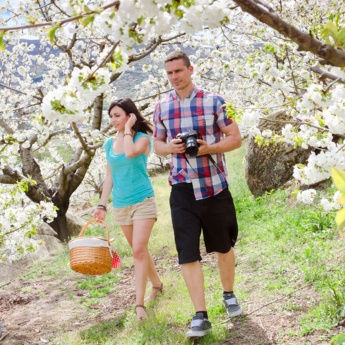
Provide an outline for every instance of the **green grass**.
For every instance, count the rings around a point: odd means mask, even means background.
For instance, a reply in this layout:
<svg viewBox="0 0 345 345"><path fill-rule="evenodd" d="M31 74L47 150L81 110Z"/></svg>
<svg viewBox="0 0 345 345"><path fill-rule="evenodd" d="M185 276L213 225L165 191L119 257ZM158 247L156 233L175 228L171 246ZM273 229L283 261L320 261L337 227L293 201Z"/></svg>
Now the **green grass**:
<svg viewBox="0 0 345 345"><path fill-rule="evenodd" d="M236 279L236 293L246 313L246 306L254 299L264 304L277 299L284 299L279 303L272 303L268 308L279 317L280 313L299 313L298 327L282 330L281 338L288 336L295 337L289 344L308 344L302 340L295 340L310 334L321 332L320 336L327 340L341 341L341 336L334 337L335 325L345 318L345 301L344 238L339 236L334 223L334 214L321 213L314 208L296 204L292 191L284 190L269 193L254 199L247 186L244 176L244 146L240 149L227 154L227 165L230 178L230 188L236 207L239 226L239 238L235 248L237 260ZM139 325L135 322L133 310L129 310L119 317L107 322L101 322L78 331L62 334L54 340L54 345L115 344L189 344L184 336L194 311L178 266L170 218L169 199L168 173L151 177L156 194L159 216L153 230L149 246L165 285L164 295L148 307L149 321ZM228 329L227 319L220 301L222 291L216 264L211 253L203 261L205 277L205 287L209 316L214 326L212 333L200 340L198 344L222 344L227 339L231 339L235 334ZM80 301L86 308L95 303L99 303L116 289L116 283L124 274L121 269L99 278L82 278L78 283L77 288L85 293L85 298ZM26 276L29 279L45 279L63 274L68 277L68 252L66 250L53 258L48 265L43 262L34 266ZM116 248L122 259L122 267L130 267L133 263L130 249L119 227L115 226L111 212L108 212L107 219ZM306 288L313 292L313 297L306 298L301 306L300 301L288 296L298 296Z"/></svg>

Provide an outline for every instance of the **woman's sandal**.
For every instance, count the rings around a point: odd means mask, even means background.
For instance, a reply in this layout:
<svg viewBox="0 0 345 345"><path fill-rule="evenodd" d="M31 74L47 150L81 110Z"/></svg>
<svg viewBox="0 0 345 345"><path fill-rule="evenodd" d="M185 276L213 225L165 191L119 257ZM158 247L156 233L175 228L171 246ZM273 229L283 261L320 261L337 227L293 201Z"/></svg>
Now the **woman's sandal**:
<svg viewBox="0 0 345 345"><path fill-rule="evenodd" d="M159 295L163 293L163 284L162 282L160 287L154 287L153 285L151 293L149 294L145 300L147 302L149 302L153 300Z"/></svg>
<svg viewBox="0 0 345 345"><path fill-rule="evenodd" d="M135 307L136 317L137 321L143 321L147 319L146 311L146 307L143 305L136 305ZM143 314L138 314L137 309L138 308L142 308L144 312Z"/></svg>

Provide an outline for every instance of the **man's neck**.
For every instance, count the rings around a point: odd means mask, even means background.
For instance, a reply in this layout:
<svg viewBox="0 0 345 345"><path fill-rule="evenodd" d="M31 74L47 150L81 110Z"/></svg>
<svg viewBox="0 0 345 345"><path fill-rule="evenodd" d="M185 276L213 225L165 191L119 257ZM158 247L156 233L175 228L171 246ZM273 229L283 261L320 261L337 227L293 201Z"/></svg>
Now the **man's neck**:
<svg viewBox="0 0 345 345"><path fill-rule="evenodd" d="M191 84L191 85L183 89L177 90L175 89L176 94L178 95L181 100L183 100L189 96L193 90L195 86L193 85L195 84Z"/></svg>

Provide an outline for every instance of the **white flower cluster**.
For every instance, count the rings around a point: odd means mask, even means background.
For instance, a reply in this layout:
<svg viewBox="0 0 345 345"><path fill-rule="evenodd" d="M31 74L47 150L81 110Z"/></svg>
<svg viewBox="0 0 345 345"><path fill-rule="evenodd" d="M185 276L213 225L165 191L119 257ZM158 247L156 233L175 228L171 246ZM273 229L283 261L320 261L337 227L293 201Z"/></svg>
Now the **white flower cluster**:
<svg viewBox="0 0 345 345"><path fill-rule="evenodd" d="M83 111L84 106L79 95L76 90L69 87L60 86L56 89L48 92L43 101L42 106L42 110L44 115L48 120L52 121L56 119L62 122L74 122L78 120L82 117Z"/></svg>
<svg viewBox="0 0 345 345"><path fill-rule="evenodd" d="M58 120L62 122L74 122L82 118L85 113L84 109L92 103L94 99L108 89L110 80L110 73L108 69L102 68L97 70L93 70L87 67L81 69L77 68L73 70L69 84L66 86L59 86L58 88L47 93L43 100L42 109L44 115L49 121Z"/></svg>
<svg viewBox="0 0 345 345"><path fill-rule="evenodd" d="M297 136L302 142L302 147L306 148L309 146L322 150L316 155L313 151L309 157L307 166L296 166L294 169L294 177L307 185L321 181L331 176L331 166L335 167L339 169L345 169L345 152L342 144L333 141L334 134L341 134L345 133L345 86L341 84L336 85L332 91L324 91L322 85L316 84L311 84L308 88L301 101L296 105L300 112L296 116L304 121L305 125L300 126L298 131L290 125L285 126L282 132L286 139L286 141L291 143L295 141ZM311 127L307 123L313 124Z"/></svg>
<svg viewBox="0 0 345 345"><path fill-rule="evenodd" d="M242 126L245 128L253 128L253 127L258 125L259 121L260 121L261 115L258 111L254 110L247 110L243 113L242 118Z"/></svg>
<svg viewBox="0 0 345 345"><path fill-rule="evenodd" d="M312 189L309 189L304 191L300 191L297 195L297 201L304 204L311 205L316 205L325 212L330 212L339 210L342 207L344 207L344 205L339 204L338 200L339 201L341 197L341 195L340 191L338 191L330 198L324 197L318 198L321 200L317 200L317 194L316 190Z"/></svg>
<svg viewBox="0 0 345 345"><path fill-rule="evenodd" d="M317 193L315 189L307 189L309 190L302 191L298 193L297 197L297 201L298 201L305 204L309 205L313 204L314 200L315 196L316 198Z"/></svg>
<svg viewBox="0 0 345 345"><path fill-rule="evenodd" d="M36 250L39 244L34 235L38 226L42 224L45 219L52 220L56 217L56 212L53 204L45 202L38 204L30 202L22 193L15 193L12 188L9 187L2 191L0 202L0 215L1 219L0 234L0 238L2 242L0 248L0 262L6 260L8 263L14 261L23 256L26 252Z"/></svg>
<svg viewBox="0 0 345 345"><path fill-rule="evenodd" d="M94 29L106 35L111 35L116 40L121 40L124 47L130 47L138 43L145 43L147 42L156 35L160 35L166 32L169 27L177 22L177 18L174 13L171 13L166 9L167 1L157 1L147 0L139 1L129 0L121 2L119 8L116 12L111 8L104 11L94 19Z"/></svg>
<svg viewBox="0 0 345 345"><path fill-rule="evenodd" d="M333 149L326 151L321 151L318 155L312 152L308 159L307 165L298 165L294 167L294 171L293 176L298 180L307 185L313 184L318 182L324 180L328 179L331 175L331 167L335 167L342 170L345 170L345 153L341 149L340 145L334 145Z"/></svg>
<svg viewBox="0 0 345 345"><path fill-rule="evenodd" d="M108 69L102 68L95 70L85 66L82 69L76 68L73 69L71 77L69 84L69 87L74 88L79 92L81 100L87 101L87 104L92 101L98 96L107 90L110 79L110 73Z"/></svg>

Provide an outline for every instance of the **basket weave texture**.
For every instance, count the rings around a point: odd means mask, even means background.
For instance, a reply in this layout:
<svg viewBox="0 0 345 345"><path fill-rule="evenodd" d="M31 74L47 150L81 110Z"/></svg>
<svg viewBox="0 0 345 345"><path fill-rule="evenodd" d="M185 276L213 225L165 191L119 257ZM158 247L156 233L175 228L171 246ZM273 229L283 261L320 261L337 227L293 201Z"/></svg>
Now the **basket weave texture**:
<svg viewBox="0 0 345 345"><path fill-rule="evenodd" d="M100 275L108 273L112 270L112 247L110 242L108 225L103 221L97 221L92 219L83 226L78 238L69 241L70 265L71 269L79 273L86 275ZM102 223L106 229L106 234L107 238L89 237L82 237L87 227L94 222Z"/></svg>

